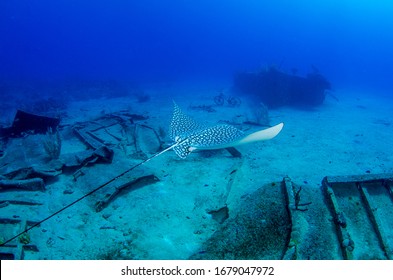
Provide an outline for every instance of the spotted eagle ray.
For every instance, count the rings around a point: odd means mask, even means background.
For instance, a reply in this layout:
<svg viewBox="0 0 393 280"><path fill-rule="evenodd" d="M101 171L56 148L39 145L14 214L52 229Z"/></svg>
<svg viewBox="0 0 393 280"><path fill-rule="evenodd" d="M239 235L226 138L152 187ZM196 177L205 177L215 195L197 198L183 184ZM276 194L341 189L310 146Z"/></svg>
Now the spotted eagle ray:
<svg viewBox="0 0 393 280"><path fill-rule="evenodd" d="M193 150L207 150L227 148L249 143L271 139L278 135L282 129L284 124L280 123L272 127L249 134L248 135L242 131L231 125L225 124L220 124L212 126L207 126L199 123L189 116L182 112L179 106L174 101L174 108L172 120L170 126L170 137L175 143L171 146L158 154L157 156L171 149L173 149L178 156L183 159L187 157Z"/></svg>

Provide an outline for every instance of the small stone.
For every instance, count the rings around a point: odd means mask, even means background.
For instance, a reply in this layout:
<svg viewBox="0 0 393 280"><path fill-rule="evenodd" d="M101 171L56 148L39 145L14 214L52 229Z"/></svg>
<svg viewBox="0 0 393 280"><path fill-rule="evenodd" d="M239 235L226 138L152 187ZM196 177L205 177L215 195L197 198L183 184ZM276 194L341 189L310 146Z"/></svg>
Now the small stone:
<svg viewBox="0 0 393 280"><path fill-rule="evenodd" d="M343 240L342 245L345 248L350 251L353 251L354 249L354 241L348 238L347 238Z"/></svg>
<svg viewBox="0 0 393 280"><path fill-rule="evenodd" d="M46 243L48 247L52 247L53 246L55 242L54 239L50 238L48 238L46 242Z"/></svg>
<svg viewBox="0 0 393 280"><path fill-rule="evenodd" d="M74 191L71 189L67 188L67 189L63 191L63 194L72 194Z"/></svg>
<svg viewBox="0 0 393 280"><path fill-rule="evenodd" d="M105 213L101 216L105 219L107 219L112 215L109 213Z"/></svg>
<svg viewBox="0 0 393 280"><path fill-rule="evenodd" d="M120 250L119 254L121 258L122 258L126 259L128 256L128 250L127 249L123 249L121 250Z"/></svg>

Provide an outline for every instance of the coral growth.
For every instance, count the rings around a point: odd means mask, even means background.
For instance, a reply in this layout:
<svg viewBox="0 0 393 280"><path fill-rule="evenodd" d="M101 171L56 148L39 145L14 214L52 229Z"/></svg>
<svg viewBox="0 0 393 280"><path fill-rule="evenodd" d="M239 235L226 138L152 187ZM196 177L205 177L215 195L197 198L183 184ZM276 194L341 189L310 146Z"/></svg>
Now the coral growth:
<svg viewBox="0 0 393 280"><path fill-rule="evenodd" d="M47 132L43 141L43 146L46 153L51 160L60 158L59 157L61 152L61 150L62 143L59 131L56 128L56 131L53 131L50 127Z"/></svg>

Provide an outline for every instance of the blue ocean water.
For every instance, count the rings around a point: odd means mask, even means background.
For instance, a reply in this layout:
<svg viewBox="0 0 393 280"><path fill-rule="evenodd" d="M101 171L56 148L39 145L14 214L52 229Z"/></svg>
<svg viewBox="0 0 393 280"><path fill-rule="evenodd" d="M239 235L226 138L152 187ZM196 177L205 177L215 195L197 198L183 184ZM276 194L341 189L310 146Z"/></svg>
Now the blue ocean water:
<svg viewBox="0 0 393 280"><path fill-rule="evenodd" d="M131 179L143 178L143 187L137 184L124 196L97 215L97 201L106 206L99 195L75 205L71 213L62 212L40 228L31 229L31 239L41 250L26 253L27 258L71 259L82 258L187 259L222 258L226 259L285 258L297 244L298 259L389 259L392 255L383 248L393 248L391 210L380 210L387 237L381 241L381 234L368 238L375 227L364 207L361 218L351 220L351 215L357 215L366 195L357 193L360 185L352 184L349 191L331 183L347 218L332 216L324 202L321 183L323 176L392 173L392 157L386 146L391 137L393 98L392 68L393 64L393 3L387 0L373 1L335 0L328 1L288 0L267 1L255 0L150 0L142 1L112 0L4 1L0 4L0 180L29 180L38 178L38 187L47 189L35 198L46 197L45 212L14 209L1 198L0 229L3 216L39 221L99 186L121 174L127 166L140 166L142 161L173 144L179 136L201 138L218 131L213 143L190 146L188 142L167 157L168 153L148 162L149 166L130 177L122 176L116 181L127 185ZM240 149L243 159L238 161L237 151L215 151L229 143L237 143L252 132L279 124L281 134L269 144ZM295 180L292 189L297 200L296 213L304 213L309 224L298 224L297 236L288 237L289 219L283 185L288 175ZM52 117L59 122L34 131L31 126L15 128L12 124L16 110ZM391 179L380 189L370 187L370 195L376 205L390 205L392 192ZM173 99L179 106L179 126L173 131L167 130L172 116ZM336 224L350 227L347 238L337 243ZM325 231L326 236L321 245L315 238ZM19 242L29 244L30 236L23 235ZM372 244L372 251L357 244ZM259 232L256 237L249 233L250 228ZM388 245L381 249L380 244L386 241ZM39 118L40 125L49 120ZM233 243L233 231L238 235ZM256 225L249 221L262 221ZM33 117L23 119L28 123Z"/></svg>
<svg viewBox="0 0 393 280"><path fill-rule="evenodd" d="M188 80L230 81L234 72L242 70L253 70L271 64L287 70L297 68L300 74L307 74L313 64L338 88L343 87L392 90L391 75L393 40L391 33L393 23L390 17L393 7L390 1L320 1L316 4L306 0L295 1L281 0L272 2L255 0L241 1L209 0L193 1L174 0L169 2L156 0L140 1L42 1L0 1L0 30L1 34L0 51L0 79L3 83L27 83L81 79L132 80L137 83L167 83Z"/></svg>

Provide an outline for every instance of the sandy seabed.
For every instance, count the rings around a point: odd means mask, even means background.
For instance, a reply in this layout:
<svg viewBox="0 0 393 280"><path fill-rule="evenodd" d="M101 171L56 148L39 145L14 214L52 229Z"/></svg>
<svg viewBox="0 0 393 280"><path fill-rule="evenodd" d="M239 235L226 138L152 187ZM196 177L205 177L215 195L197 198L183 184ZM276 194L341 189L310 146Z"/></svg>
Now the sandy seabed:
<svg viewBox="0 0 393 280"><path fill-rule="evenodd" d="M245 197L273 182L279 182L288 175L294 183L307 186L307 198L314 203L308 215L318 215L317 207L323 207L323 198L320 191L322 178L326 176L368 174L393 172L393 155L390 144L393 138L393 102L387 97L375 95L369 92L340 91L334 92L339 101L328 96L323 105L311 110L304 110L285 107L269 111L270 125L285 122L284 130L275 138L265 142L255 143L238 147L243 156L239 159L231 157L227 151L195 152L186 159L180 159L171 151L164 154L143 165L126 176L135 177L141 174L153 174L159 178L157 183L145 186L119 197L101 212L94 211L95 197L89 197L54 217L31 231L32 242L39 248L39 252L27 252L24 259L106 259L111 258L134 259L186 259L203 251L203 245L222 225L208 213L227 205L230 217L236 216ZM150 117L143 123L154 128L167 130L171 118L173 97L185 112L199 121L213 124L223 120L234 121L254 118L246 100L240 107L214 107L216 113L188 109L190 105L213 104L214 92L198 91L185 94L174 94L151 91L151 100L145 103L137 103L133 98L99 99L72 102L67 110L67 115L62 124L72 124L79 121L92 120L100 115L125 110ZM47 183L45 192L31 195L46 202L41 208L34 207L22 208L13 205L0 209L2 217L16 215L37 221L57 210L141 161L114 145L115 156L111 164L96 164L86 169L85 175L75 182L71 174L63 173ZM78 139L62 132L63 140L62 154L84 149ZM165 143L170 145L170 139L166 135ZM252 126L250 131L261 129ZM330 258L334 258L336 253L331 253ZM236 177L231 175L235 169Z"/></svg>

